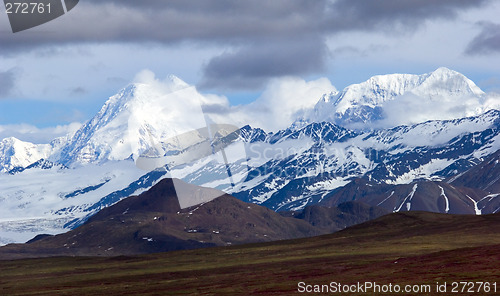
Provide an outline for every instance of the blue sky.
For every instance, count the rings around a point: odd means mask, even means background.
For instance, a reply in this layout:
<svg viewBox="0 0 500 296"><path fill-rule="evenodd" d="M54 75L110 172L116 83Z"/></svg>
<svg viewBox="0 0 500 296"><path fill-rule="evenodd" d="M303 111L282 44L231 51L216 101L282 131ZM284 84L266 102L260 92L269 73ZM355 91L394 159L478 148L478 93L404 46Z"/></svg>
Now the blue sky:
<svg viewBox="0 0 500 296"><path fill-rule="evenodd" d="M69 13L51 22L23 32L12 34L6 15L0 15L0 137L14 135L23 138L18 126L32 127L32 132L24 138L31 141L35 132L39 142L64 132L64 126L90 119L100 108L107 98L132 81L135 75L143 69L149 69L159 77L174 74L203 92L226 96L232 105L249 104L266 92L270 82L294 76L309 82L325 76L338 90L352 83L359 83L376 74L403 73L420 74L430 72L442 66L461 72L488 92L500 92L500 40L500 1L458 1L454 0L384 1L339 0L213 1L209 0L179 1L83 0Z"/></svg>

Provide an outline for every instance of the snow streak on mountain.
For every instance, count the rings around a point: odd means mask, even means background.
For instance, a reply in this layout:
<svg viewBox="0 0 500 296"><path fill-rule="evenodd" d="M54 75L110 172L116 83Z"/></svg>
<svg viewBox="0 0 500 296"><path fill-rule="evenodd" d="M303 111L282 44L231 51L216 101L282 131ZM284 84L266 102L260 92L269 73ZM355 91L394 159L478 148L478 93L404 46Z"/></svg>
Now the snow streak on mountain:
<svg viewBox="0 0 500 296"><path fill-rule="evenodd" d="M243 200L260 204L275 210L295 210L320 202L335 204L350 198L358 200L358 188L366 188L367 201L394 211L420 209L423 205L438 212L484 213L496 211L495 186L473 189L467 192L453 189L453 179L479 164L500 149L500 111L493 110L494 104L486 104L488 97L475 84L460 73L445 68L441 68L431 73L420 75L397 74L376 76L363 83L349 86L341 92L324 94L313 108L287 129L271 133L250 125L240 128L236 139L227 140L225 132L219 139L223 154L214 150L191 157L192 153L208 147L202 132L191 132L210 128L211 119L201 111L208 99L173 75L164 83L133 83L107 101L97 115L85 124L71 137L56 139L52 143L35 145L10 138L0 141L0 244L24 241L39 233L58 233L77 226L101 209L129 196L146 190L167 176L174 176L190 183L223 190ZM146 154L156 157L188 156L189 161L164 163L157 170L147 171L138 169L135 162ZM390 124L391 119L400 124L398 113L415 123L403 125ZM432 110L438 110L442 118L434 120ZM417 182L435 182L430 185Z"/></svg>

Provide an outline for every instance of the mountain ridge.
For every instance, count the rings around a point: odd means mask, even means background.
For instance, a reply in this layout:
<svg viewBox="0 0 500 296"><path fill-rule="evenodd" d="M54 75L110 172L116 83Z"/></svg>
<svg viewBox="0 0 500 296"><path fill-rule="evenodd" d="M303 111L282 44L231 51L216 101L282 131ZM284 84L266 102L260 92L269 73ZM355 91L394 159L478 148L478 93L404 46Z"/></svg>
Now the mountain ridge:
<svg viewBox="0 0 500 296"><path fill-rule="evenodd" d="M206 99L194 88L174 77L170 83L135 82L108 100L99 113L89 121L73 136L52 142L52 155L28 165L8 170L12 175L0 173L0 215L0 244L25 240L39 232L58 233L77 226L101 209L110 206L128 196L140 194L164 178L174 176L190 183L218 189L231 194L244 201L256 203L278 211L301 210L320 201L357 178L365 178L378 184L385 183L398 186L424 179L439 182L465 172L493 153L500 149L500 110L491 110L479 115L447 120L434 120L382 129L366 130L355 130L330 122L294 123L289 128L272 133L246 125L234 134L235 138L221 145L225 155L215 155L213 143L199 133L189 133L208 126L200 107L200 101ZM141 171L136 161L145 155L159 169ZM444 81L457 73L443 68L433 74L437 77L425 81ZM177 154L189 160L176 162L170 168L163 159ZM497 192L469 194L475 202L496 198L487 196ZM430 89L457 89L454 85L443 84ZM472 201L467 201L470 212L476 212ZM178 127L170 119L179 117ZM182 140L171 136L179 133L183 136ZM432 207L444 212L444 206ZM422 81L433 75L429 74L422 76ZM468 85L466 78L458 80ZM487 212L496 208L489 207Z"/></svg>
<svg viewBox="0 0 500 296"><path fill-rule="evenodd" d="M142 153L151 149L159 150L158 153L176 149L175 143L168 142L169 138L184 132L207 126L201 108L206 100L197 90L174 75L170 75L162 85L155 81L137 81L127 86L106 101L100 111L74 134L66 139L59 139L52 149L44 147L44 153L37 158L35 154L30 157L20 154L16 166L26 166L42 158L67 166L90 163L99 163L110 160L136 159ZM323 95L312 113L296 121L292 126L299 129L314 122L332 122L344 128L349 125L334 116L344 116L348 110L356 106L362 109L369 108L359 114L346 115L349 120L358 122L357 116L382 119L382 111L377 109L385 102L390 101L407 92L414 92L423 97L443 97L443 92L452 97L456 95L463 96L471 95L479 97L486 95L475 84L463 75L455 71L442 67L432 72L420 75L410 74L391 74L374 76L363 83L349 85L342 91ZM3 171L8 171L15 167L4 167L9 164L4 160ZM193 114L187 119L178 114ZM327 115L317 114L313 117L313 112L322 112ZM279 136L281 132L277 132L274 137ZM488 111L485 106L483 112ZM25 141L25 145L31 144Z"/></svg>
<svg viewBox="0 0 500 296"><path fill-rule="evenodd" d="M242 159L229 163L236 185L235 190L229 192L243 201L255 203L280 211L298 210L321 201L328 195L351 182L354 178L365 177L377 183L408 184L418 179L441 181L459 174L480 163L482 159L500 149L499 133L500 111L491 110L481 116L449 121L433 121L413 126L404 126L388 130L365 133L353 132L330 123L315 123L301 129L296 127L271 135L259 129L245 128L241 130L240 139L246 147L247 155L241 154ZM132 194L138 194L147 189L169 174L169 170L146 172L138 171L132 159L82 167L75 169L42 165L20 171L10 177L2 175L3 212L4 221L0 221L0 232L5 231L0 237L0 241L5 243L26 240L38 233L48 233L61 232L80 224L99 210L111 205ZM191 183L226 190L230 185L226 179L220 179L227 170L226 164L209 160L200 160L184 171L183 179ZM469 208L468 213L476 213L474 202L493 200L483 213L494 211L496 198L489 193L468 194L475 201L465 200ZM22 239L2 239L10 236L13 230L31 231L23 235ZM37 220L43 214L42 223L34 221L30 213L36 213ZM14 188L14 184L23 184L23 194ZM249 168L248 174L240 174L241 168ZM40 230L40 225L50 225L50 229ZM439 206L433 208L444 212L445 207ZM35 174L39 180L36 184L32 178ZM88 175L93 168L99 170ZM8 217L16 217L11 223ZM72 181L66 185L64 180ZM441 194L438 188L437 197Z"/></svg>

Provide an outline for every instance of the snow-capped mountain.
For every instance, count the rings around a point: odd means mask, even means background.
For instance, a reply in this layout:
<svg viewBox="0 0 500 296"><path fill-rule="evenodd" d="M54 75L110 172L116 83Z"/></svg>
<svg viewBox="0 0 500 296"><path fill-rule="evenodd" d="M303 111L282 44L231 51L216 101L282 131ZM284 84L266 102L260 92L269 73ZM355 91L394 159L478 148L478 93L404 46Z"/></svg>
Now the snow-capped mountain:
<svg viewBox="0 0 500 296"><path fill-rule="evenodd" d="M26 240L41 232L58 233L69 227L74 227L99 210L133 194L138 194L148 189L161 179L167 176L166 168L153 169L166 164L161 157L167 156L178 164L187 159L194 160L209 153L210 157L204 157L203 161L219 162L221 157L207 144L207 132L212 136L218 149L226 148L225 158L231 160L233 147L227 147L228 143L224 143L229 133L225 131L226 126L216 125L216 130L208 132L215 124L208 125L201 108L203 98L195 89L174 76L170 76L167 82L157 83L133 83L108 99L100 111L71 137L57 139L46 145L36 145L12 139L4 139L2 160L10 174L0 175L0 244ZM211 177L213 181L230 183L226 167ZM140 167L136 161L152 158L152 165ZM242 169L232 171L234 180ZM182 176L188 169L179 169ZM169 171L168 176L175 176L175 172Z"/></svg>
<svg viewBox="0 0 500 296"><path fill-rule="evenodd" d="M484 100L485 93L465 76L455 71L442 67L430 73L420 75L404 74L392 74L375 76L362 83L350 85L338 93L325 94L319 101L313 110L304 116L300 121L311 122L318 122L327 121L346 126L365 127L359 123L371 123L382 120L393 115L388 113L400 111L390 101L404 101L402 107L412 107L405 104L406 100L420 105L425 104L438 106L447 103L457 106L471 104L471 100L480 101ZM477 110L472 106L466 106L462 117L479 114L487 110ZM446 114L441 113L439 118L426 118L430 119L452 119L455 114L451 114L451 118ZM416 109L415 113L423 110Z"/></svg>
<svg viewBox="0 0 500 296"><path fill-rule="evenodd" d="M372 205L382 207L390 211L427 211L460 214L473 214L480 215L500 212L500 165L500 150L497 151L478 164L467 170L443 181L420 179L407 184L399 184L395 185L370 181L366 177L353 179L349 184L332 192L325 197L320 204L324 206L334 206L346 200L356 200Z"/></svg>
<svg viewBox="0 0 500 296"><path fill-rule="evenodd" d="M34 144L22 141L13 137L9 137L0 141L0 172L8 172L15 168L24 168L41 159L46 158L51 154L53 147L48 144Z"/></svg>
<svg viewBox="0 0 500 296"><path fill-rule="evenodd" d="M192 87L174 76L170 76L169 84L164 84L160 87L151 84L135 83L130 85L115 95L109 98L97 115L81 127L62 149L57 161L69 166L90 163L100 163L111 160L123 160L129 158L137 159L139 155L152 148L168 151L179 149L174 142L169 141L172 137L194 129L207 126L201 108L201 95ZM198 143L201 139L192 139L192 144Z"/></svg>
<svg viewBox="0 0 500 296"><path fill-rule="evenodd" d="M479 116L445 121L431 121L411 126L404 126L372 132L356 133L329 123L314 123L294 133L302 136L294 139L285 139L272 143L273 135L260 136L260 141L253 140L249 145L249 150L256 151L255 155L262 155L266 153L273 156L258 162L252 160L252 153L248 163L255 165L250 169L248 178L242 183L241 190L232 194L241 199L265 205L276 210L301 208L308 204L319 202L328 194L350 182L353 178L364 177L376 183L393 184L407 184L420 179L434 180L438 181L465 171L481 161L485 157L500 149L500 111L492 110ZM332 136L318 137L317 134L327 134ZM253 134L247 130L246 134Z"/></svg>
<svg viewBox="0 0 500 296"><path fill-rule="evenodd" d="M133 83L107 101L99 112L72 136L65 139L58 139L47 145L37 145L5 138L0 144L2 170L12 172L0 175L0 244L26 240L39 233L58 233L77 226L101 209L111 205L128 196L143 192L167 176L174 176L190 183L222 190L246 201L260 204L275 210L296 210L321 201L360 177L372 184L400 185L402 193L420 179L443 182L448 178L466 171L500 149L500 111L492 110L472 116L446 120L423 121L415 124L392 126L371 131L348 128L350 123L383 120L389 103L398 101L409 95L430 101L451 101L471 97L480 102L484 93L463 75L442 67L434 72L422 75L395 74L375 77L364 83L350 86L339 93L325 94L319 101L314 111L286 129L272 133L246 125L236 133L222 133L216 145L206 138L211 126L200 108L206 99L192 87L173 76L164 84ZM139 169L136 162L145 158L153 160L158 169L149 171ZM477 195L462 205L474 209L474 203L485 197ZM179 156L190 161L163 162L164 157Z"/></svg>

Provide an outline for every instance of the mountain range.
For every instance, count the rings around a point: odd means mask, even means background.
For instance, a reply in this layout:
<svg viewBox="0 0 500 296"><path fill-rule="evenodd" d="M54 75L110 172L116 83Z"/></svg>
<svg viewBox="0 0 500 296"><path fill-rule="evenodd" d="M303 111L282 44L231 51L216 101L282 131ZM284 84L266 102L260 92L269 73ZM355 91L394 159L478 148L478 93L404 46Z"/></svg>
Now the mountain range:
<svg viewBox="0 0 500 296"><path fill-rule="evenodd" d="M33 144L10 138L2 140L0 146L0 244L25 241L40 233L57 234L79 226L102 210L129 196L141 194L166 177L177 177L189 183L221 190L245 202L255 203L279 212L300 211L314 204L337 206L347 201L360 200L372 206L379 206L391 211L421 210L445 213L487 214L499 212L498 151L500 147L500 112L485 104L487 95L462 74L445 68L440 68L433 72L421 75L397 74L376 76L363 83L349 86L339 93L326 93L313 108L307 110L286 129L271 132L249 125L243 126L235 133L221 130L220 145L199 131L211 127L210 115L202 112L207 99L195 89L173 75L166 86L138 83L129 85L107 101L99 112L73 135L57 139L47 144ZM389 123L400 109L395 105L409 101L415 104L455 105L459 111L446 114L445 119L419 120L419 116L411 117L418 122L401 125ZM147 170L138 169L137 160L146 158L156 165ZM206 155L207 147L216 153Z"/></svg>
<svg viewBox="0 0 500 296"><path fill-rule="evenodd" d="M128 197L90 217L84 224L73 230L54 236L45 234L39 235L24 244L12 244L0 248L0 259L14 259L34 257L67 256L107 256L130 255L219 246L227 246L248 243L266 242L314 236L331 233L385 215L388 211L358 202L349 202L336 207L312 206L298 212L287 212L280 214L262 206L243 202L220 191L219 197L202 204L182 209L176 192L181 185L184 191L196 192L210 195L214 189L200 187L169 178L165 178L148 190L137 196Z"/></svg>

